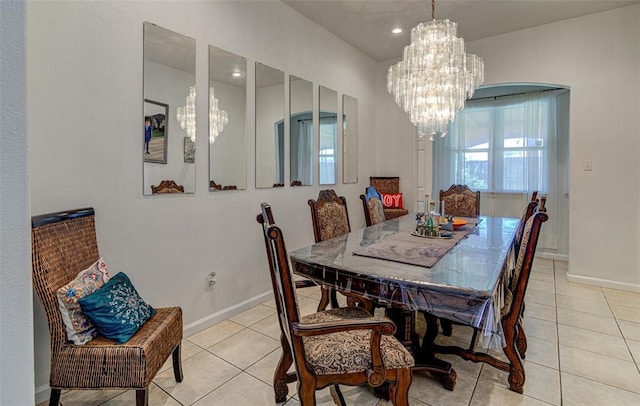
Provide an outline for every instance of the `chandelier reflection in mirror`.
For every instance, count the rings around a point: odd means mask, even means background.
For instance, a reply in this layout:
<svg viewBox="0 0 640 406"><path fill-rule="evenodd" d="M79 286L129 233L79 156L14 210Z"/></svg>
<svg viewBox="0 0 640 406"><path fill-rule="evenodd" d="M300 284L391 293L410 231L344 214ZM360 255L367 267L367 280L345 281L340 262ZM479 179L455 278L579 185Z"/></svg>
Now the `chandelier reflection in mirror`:
<svg viewBox="0 0 640 406"><path fill-rule="evenodd" d="M210 89L210 98L209 127L209 143L213 144L218 136L223 130L224 126L228 124L228 113L224 110L218 108L218 100L214 96L214 89L212 86Z"/></svg>
<svg viewBox="0 0 640 406"><path fill-rule="evenodd" d="M464 39L457 37L457 23L446 20L435 20L435 0L432 0L432 21L421 23L411 30L411 43L404 48L403 59L396 64L389 67L387 79L387 90L395 96L395 102L410 115L410 120L417 128L418 136L422 138L427 135L432 142L436 135L444 136L447 132L449 123L453 121L457 112L464 107L465 100L473 96L474 91L484 80L484 64L481 58L474 54L465 54Z"/></svg>
<svg viewBox="0 0 640 406"><path fill-rule="evenodd" d="M177 119L180 124L181 128L185 131L187 135L191 140L191 141L195 142L196 127L195 114L195 99L196 97L195 86L191 86L189 89L189 94L186 98L186 102L185 106L179 107L177 109Z"/></svg>

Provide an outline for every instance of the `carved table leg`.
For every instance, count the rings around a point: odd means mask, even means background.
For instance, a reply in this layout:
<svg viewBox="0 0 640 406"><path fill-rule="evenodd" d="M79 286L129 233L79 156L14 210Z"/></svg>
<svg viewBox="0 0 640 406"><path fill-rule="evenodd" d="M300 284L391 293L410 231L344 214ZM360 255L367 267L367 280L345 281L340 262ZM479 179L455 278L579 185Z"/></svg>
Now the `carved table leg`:
<svg viewBox="0 0 640 406"><path fill-rule="evenodd" d="M429 373L447 389L452 391L455 387L457 375L455 371L448 362L436 358L432 346L435 339L438 333L438 323L437 318L425 314L425 318L427 322L427 330L421 346L419 344L419 339L418 335L415 331L415 312L404 308L387 308L386 314L397 326L396 338L411 351L414 356L416 364L412 371L418 372L423 371Z"/></svg>
<svg viewBox="0 0 640 406"><path fill-rule="evenodd" d="M430 314L421 312L425 318L427 327L423 340L422 345L415 354L416 364L413 371L424 371L428 372L438 381L442 384L444 388L452 391L455 387L457 375L450 363L436 358L433 346L438 333L438 318Z"/></svg>

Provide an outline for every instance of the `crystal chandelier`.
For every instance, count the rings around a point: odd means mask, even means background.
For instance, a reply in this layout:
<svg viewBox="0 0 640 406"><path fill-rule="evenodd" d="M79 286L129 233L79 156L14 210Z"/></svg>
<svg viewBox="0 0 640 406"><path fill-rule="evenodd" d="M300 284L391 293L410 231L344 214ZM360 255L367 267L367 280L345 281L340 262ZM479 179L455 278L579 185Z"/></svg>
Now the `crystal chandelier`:
<svg viewBox="0 0 640 406"><path fill-rule="evenodd" d="M212 86L210 89L210 101L209 124L209 143L213 144L218 135L222 132L224 126L228 124L228 115L226 111L218 108L218 100L214 96L214 89Z"/></svg>
<svg viewBox="0 0 640 406"><path fill-rule="evenodd" d="M195 142L196 126L195 113L195 101L196 95L195 90L195 86L191 86L189 89L189 94L186 98L186 102L185 106L179 107L177 109L177 119L180 124L181 128L186 132L191 141Z"/></svg>
<svg viewBox="0 0 640 406"><path fill-rule="evenodd" d="M432 21L421 23L411 30L411 43L404 48L403 59L396 64L389 67L387 79L387 90L395 96L396 103L410 114L410 120L417 128L418 136L422 138L427 135L432 142L437 134L444 136L447 132L449 123L453 121L457 112L464 107L465 100L471 97L476 89L484 80L484 64L481 58L474 54L465 54L464 38L457 38L457 23L447 20L435 20L435 0L432 0Z"/></svg>

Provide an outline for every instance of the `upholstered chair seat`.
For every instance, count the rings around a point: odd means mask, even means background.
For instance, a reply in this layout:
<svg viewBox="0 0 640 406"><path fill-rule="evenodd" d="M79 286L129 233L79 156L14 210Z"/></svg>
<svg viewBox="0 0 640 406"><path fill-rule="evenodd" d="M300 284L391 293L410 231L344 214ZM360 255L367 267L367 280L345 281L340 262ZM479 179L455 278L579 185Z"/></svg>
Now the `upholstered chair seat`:
<svg viewBox="0 0 640 406"><path fill-rule="evenodd" d="M354 373L371 370L373 366L371 355L371 332L366 330L356 330L309 337L303 337L303 341L307 362L314 373L318 375ZM381 336L381 352L385 368L395 369L400 368L411 368L414 364L414 359L408 351L398 340L391 336ZM311 324L327 322L333 322L347 319L372 318L369 313L359 308L351 307L332 309L301 317L301 323L307 323ZM381 321L388 320L384 317L372 317Z"/></svg>

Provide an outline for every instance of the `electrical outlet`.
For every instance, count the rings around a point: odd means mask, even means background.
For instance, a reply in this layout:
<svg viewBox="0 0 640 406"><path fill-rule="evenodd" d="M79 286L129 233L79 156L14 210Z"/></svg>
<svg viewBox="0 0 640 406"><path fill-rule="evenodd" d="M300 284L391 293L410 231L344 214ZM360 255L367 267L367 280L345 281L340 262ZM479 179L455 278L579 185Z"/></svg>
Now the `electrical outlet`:
<svg viewBox="0 0 640 406"><path fill-rule="evenodd" d="M216 272L212 272L205 276L205 290L209 291L213 289L216 283Z"/></svg>

